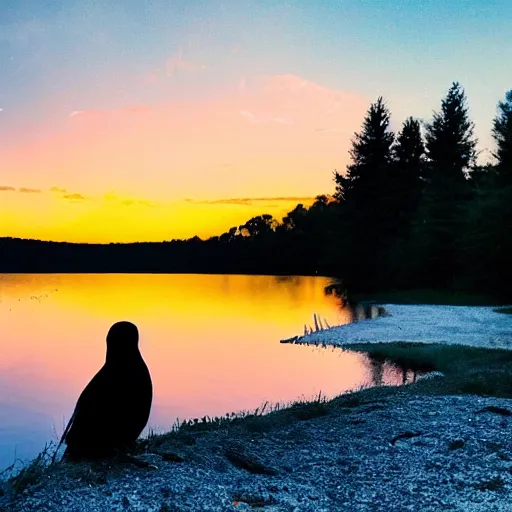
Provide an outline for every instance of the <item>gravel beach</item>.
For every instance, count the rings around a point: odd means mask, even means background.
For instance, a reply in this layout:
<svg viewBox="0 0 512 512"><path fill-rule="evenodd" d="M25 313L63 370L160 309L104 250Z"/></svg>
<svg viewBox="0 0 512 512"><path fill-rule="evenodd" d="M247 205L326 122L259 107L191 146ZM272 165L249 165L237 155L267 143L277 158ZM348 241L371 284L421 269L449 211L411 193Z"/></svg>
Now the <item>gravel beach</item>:
<svg viewBox="0 0 512 512"><path fill-rule="evenodd" d="M186 442L174 442L144 456L158 469L123 466L110 469L105 467L75 469L60 463L38 483L30 487L12 502L6 494L3 499L3 510L20 511L182 511L368 511L444 510L481 511L512 510L511 494L512 486L511 404L508 400L462 396L434 397L416 396L399 389L382 388L369 399L343 405L343 401L326 415L260 428L249 420L208 432L190 436Z"/></svg>

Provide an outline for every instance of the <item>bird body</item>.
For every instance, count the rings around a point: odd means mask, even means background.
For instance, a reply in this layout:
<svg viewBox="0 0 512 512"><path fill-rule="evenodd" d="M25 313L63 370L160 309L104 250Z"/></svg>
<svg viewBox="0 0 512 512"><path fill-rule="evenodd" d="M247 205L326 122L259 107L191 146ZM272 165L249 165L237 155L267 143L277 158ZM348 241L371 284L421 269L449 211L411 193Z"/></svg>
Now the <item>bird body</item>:
<svg viewBox="0 0 512 512"><path fill-rule="evenodd" d="M112 326L107 337L107 353L105 363L84 389L79 398L72 416L61 439L67 446L65 455L73 459L90 459L110 456L134 443L144 428L149 418L152 399L152 387L151 376L138 348L138 328L129 322L118 322Z"/></svg>

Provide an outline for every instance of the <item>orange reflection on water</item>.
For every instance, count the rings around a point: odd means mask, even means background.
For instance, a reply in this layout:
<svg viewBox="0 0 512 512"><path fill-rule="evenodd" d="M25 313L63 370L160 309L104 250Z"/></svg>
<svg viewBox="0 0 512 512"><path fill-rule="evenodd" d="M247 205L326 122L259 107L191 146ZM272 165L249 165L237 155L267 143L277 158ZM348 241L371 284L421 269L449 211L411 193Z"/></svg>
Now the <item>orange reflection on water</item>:
<svg viewBox="0 0 512 512"><path fill-rule="evenodd" d="M149 424L154 428L168 428L178 418L223 414L231 411L256 408L266 401L281 402L321 393L330 396L372 381L371 371L364 356L296 345L280 344L278 340L301 333L304 323L311 324L313 312L318 314L332 325L350 322L351 314L323 292L328 279L308 277L279 278L270 276L182 275L86 275L59 274L55 275L0 275L0 323L2 327L0 373L0 390L6 390L0 399L26 411L46 415L48 433L54 426L59 435L71 413L79 393L103 363L105 355L105 336L112 322L125 319L135 322L141 334L140 348L152 374L154 389L154 402ZM399 376L388 375L385 380L399 382Z"/></svg>

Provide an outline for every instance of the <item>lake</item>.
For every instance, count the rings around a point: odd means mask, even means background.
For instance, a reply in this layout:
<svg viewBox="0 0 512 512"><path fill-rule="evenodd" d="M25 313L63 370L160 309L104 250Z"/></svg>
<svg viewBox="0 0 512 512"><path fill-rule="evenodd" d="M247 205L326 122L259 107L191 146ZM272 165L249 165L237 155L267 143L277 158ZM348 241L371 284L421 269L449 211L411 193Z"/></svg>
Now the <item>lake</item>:
<svg viewBox="0 0 512 512"><path fill-rule="evenodd" d="M353 314L334 296L323 293L328 278L225 275L85 274L0 274L0 470L18 459L32 458L40 452L46 442L60 437L81 391L104 362L106 333L114 322L127 319L137 324L140 332L140 349L152 375L155 396L148 426L157 431L169 429L177 419L222 415L228 412L254 409L266 402L277 403L322 394L330 397L362 385L372 385L377 377L390 384L401 383L401 374L388 365L380 377L365 355L297 345L280 344L280 339L303 333L304 324L312 325L314 312L331 325L349 323Z"/></svg>

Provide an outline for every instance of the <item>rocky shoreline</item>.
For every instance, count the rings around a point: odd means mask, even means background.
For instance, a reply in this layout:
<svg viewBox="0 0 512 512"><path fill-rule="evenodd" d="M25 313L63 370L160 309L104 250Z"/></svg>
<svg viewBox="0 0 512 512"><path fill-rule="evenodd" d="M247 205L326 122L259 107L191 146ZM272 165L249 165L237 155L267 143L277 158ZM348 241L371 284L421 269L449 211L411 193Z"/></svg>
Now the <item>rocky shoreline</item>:
<svg viewBox="0 0 512 512"><path fill-rule="evenodd" d="M435 396L416 394L417 383L400 388L376 388L340 397L297 414L284 410L207 430L156 439L149 442L144 458L157 468L140 468L130 465L109 467L105 465L75 467L59 463L17 497L0 497L0 509L16 512L45 511L153 511L157 512L214 511L245 511L249 510L294 512L443 510L482 511L512 510L512 447L510 440L512 405L509 400L471 396Z"/></svg>

